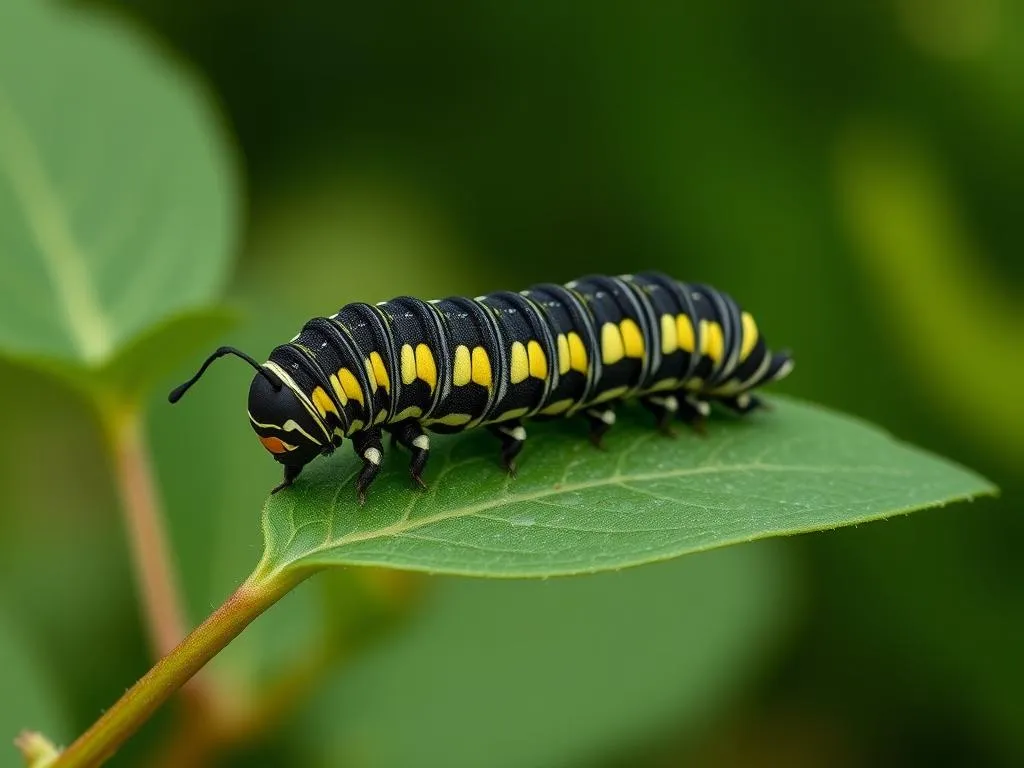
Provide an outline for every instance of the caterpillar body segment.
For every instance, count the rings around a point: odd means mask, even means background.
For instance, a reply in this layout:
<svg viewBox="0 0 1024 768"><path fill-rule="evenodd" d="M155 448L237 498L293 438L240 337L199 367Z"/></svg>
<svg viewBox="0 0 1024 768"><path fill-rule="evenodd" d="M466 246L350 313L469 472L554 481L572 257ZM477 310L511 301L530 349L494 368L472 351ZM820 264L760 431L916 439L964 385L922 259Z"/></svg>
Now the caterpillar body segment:
<svg viewBox="0 0 1024 768"><path fill-rule="evenodd" d="M452 297L429 302L405 296L375 305L347 304L336 315L311 319L293 340L274 349L262 367L233 348L220 348L211 358L236 353L258 368L249 392L249 420L264 446L286 469L282 488L294 482L304 466L320 454L329 454L348 437L364 464L356 486L361 501L382 463L384 431L411 453L410 474L420 485L429 450L428 431L446 434L484 426L500 440L502 462L511 473L526 438L525 419L582 416L588 420L595 445L615 421L614 405L623 399L638 398L665 431L676 417L700 427L713 400L743 415L761 405L751 390L789 374L793 362L786 353L771 353L752 316L727 295L707 286L686 284L657 272L614 277L589 276L565 285L541 284L520 292L501 291L474 298ZM209 359L197 375L171 393L175 402L205 369Z"/></svg>

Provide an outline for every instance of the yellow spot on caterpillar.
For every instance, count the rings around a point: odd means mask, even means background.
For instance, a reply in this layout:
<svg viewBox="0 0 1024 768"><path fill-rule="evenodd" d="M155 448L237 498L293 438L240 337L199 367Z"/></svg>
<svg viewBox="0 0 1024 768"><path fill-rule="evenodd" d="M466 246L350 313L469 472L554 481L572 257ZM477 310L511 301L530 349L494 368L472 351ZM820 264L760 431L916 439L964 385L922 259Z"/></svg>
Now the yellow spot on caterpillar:
<svg viewBox="0 0 1024 768"><path fill-rule="evenodd" d="M619 326L624 345L625 356L634 359L642 359L645 352L645 345L643 337L639 327L633 319L629 318L625 318L620 322Z"/></svg>
<svg viewBox="0 0 1024 768"><path fill-rule="evenodd" d="M363 429L364 427L363 421L355 418L350 424L346 433L350 435Z"/></svg>
<svg viewBox="0 0 1024 768"><path fill-rule="evenodd" d="M734 394L741 391L743 383L736 379L731 379L709 391L709 394L719 396L726 396Z"/></svg>
<svg viewBox="0 0 1024 768"><path fill-rule="evenodd" d="M712 321L706 321L706 332L702 335L705 341L703 351L716 363L720 362L722 358L724 349L724 343L721 326L717 323Z"/></svg>
<svg viewBox="0 0 1024 768"><path fill-rule="evenodd" d="M654 392L667 390L677 388L678 386L678 379L670 377L666 379L656 382L645 391L648 392Z"/></svg>
<svg viewBox="0 0 1024 768"><path fill-rule="evenodd" d="M374 377L379 385L384 388L386 392L390 395L390 380L385 366L381 356L377 351L372 351L369 358L373 371Z"/></svg>
<svg viewBox="0 0 1024 768"><path fill-rule="evenodd" d="M490 361L486 350L480 346L473 348L471 360L472 376L472 381L477 384L489 388L492 383L492 374Z"/></svg>
<svg viewBox="0 0 1024 768"><path fill-rule="evenodd" d="M548 368L546 356L539 342L535 340L528 341L527 349L529 358L529 368L531 376L538 379L546 379L548 372Z"/></svg>
<svg viewBox="0 0 1024 768"><path fill-rule="evenodd" d="M428 384L431 394L437 386L437 374L435 362L432 352L426 344L421 343L417 345L415 352L416 366L416 373L418 378Z"/></svg>
<svg viewBox="0 0 1024 768"><path fill-rule="evenodd" d="M295 450L296 446L289 445L280 439L272 436L269 437L259 436L259 440L268 451L274 454L281 454L290 451Z"/></svg>
<svg viewBox="0 0 1024 768"><path fill-rule="evenodd" d="M622 397L628 390L628 386L622 386L613 388L601 393L596 397L591 400L591 404L601 403Z"/></svg>
<svg viewBox="0 0 1024 768"><path fill-rule="evenodd" d="M328 412L332 412L335 416L339 416L338 412L333 402L321 386L316 386L311 395L311 399L322 418L326 418Z"/></svg>
<svg viewBox="0 0 1024 768"><path fill-rule="evenodd" d="M520 419L530 412L528 408L515 408L510 411L507 411L499 417L483 422L485 424L500 424L505 421L511 421L514 419Z"/></svg>
<svg viewBox="0 0 1024 768"><path fill-rule="evenodd" d="M618 326L612 323L605 323L602 327L601 338L602 360L605 365L611 365L620 361L624 355L624 350L623 339Z"/></svg>
<svg viewBox="0 0 1024 768"><path fill-rule="evenodd" d="M337 375L333 373L330 377L330 383L338 400L343 407L348 404L348 397L341 385Z"/></svg>
<svg viewBox="0 0 1024 768"><path fill-rule="evenodd" d="M453 371L453 384L456 386L464 386L470 383L472 375L470 351L466 345L460 345L455 348Z"/></svg>
<svg viewBox="0 0 1024 768"><path fill-rule="evenodd" d="M364 368L367 375L367 380L370 386L371 393L375 393L378 387L378 383L375 376L371 363L369 359L364 359Z"/></svg>
<svg viewBox="0 0 1024 768"><path fill-rule="evenodd" d="M448 426L460 426L469 422L472 417L468 414L453 413L437 418L427 420L425 423L430 424L442 424Z"/></svg>
<svg viewBox="0 0 1024 768"><path fill-rule="evenodd" d="M355 400L362 405L364 404L364 398L363 393L355 377L348 368L341 368L338 372L338 378L343 390L349 399Z"/></svg>
<svg viewBox="0 0 1024 768"><path fill-rule="evenodd" d="M570 361L571 369L583 374L588 373L588 364L586 351L581 338L576 332L570 332L567 337L568 345L570 353Z"/></svg>
<svg viewBox="0 0 1024 768"><path fill-rule="evenodd" d="M529 375L529 361L526 348L521 342L517 341L512 344L510 352L510 372L509 376L511 384L517 384L525 380Z"/></svg>
<svg viewBox="0 0 1024 768"><path fill-rule="evenodd" d="M520 418L524 416L529 412L529 408L524 407L522 408L512 409L502 414L490 423L496 423Z"/></svg>
<svg viewBox="0 0 1024 768"><path fill-rule="evenodd" d="M754 348L758 340L758 331L757 326L752 316L747 312L743 312L741 316L742 324L742 344L739 358L740 362L745 361Z"/></svg>
<svg viewBox="0 0 1024 768"><path fill-rule="evenodd" d="M563 399L553 403L540 410L539 413L545 415L558 415L568 410L573 405L574 401L571 399Z"/></svg>
<svg viewBox="0 0 1024 768"><path fill-rule="evenodd" d="M677 339L677 331L675 318L668 314L661 315L661 350L664 355L668 355L672 354L678 350L679 346Z"/></svg>
<svg viewBox="0 0 1024 768"><path fill-rule="evenodd" d="M401 361L401 374L403 384L408 385L412 384L417 379L415 354L411 345L407 344L402 346L400 355Z"/></svg>
<svg viewBox="0 0 1024 768"><path fill-rule="evenodd" d="M385 421L388 415L388 411L385 409L381 409L376 416L373 421L374 425L381 423Z"/></svg>
<svg viewBox="0 0 1024 768"><path fill-rule="evenodd" d="M571 368L569 345L565 335L563 334L558 334L557 339L557 344L559 364L559 372L563 375L567 373Z"/></svg>
<svg viewBox="0 0 1024 768"><path fill-rule="evenodd" d="M411 418L417 418L422 415L422 409L417 406L409 406L395 415L393 421L396 422Z"/></svg>
<svg viewBox="0 0 1024 768"><path fill-rule="evenodd" d="M683 314L676 315L676 336L678 348L691 353L695 350L694 328L691 321L687 315Z"/></svg>

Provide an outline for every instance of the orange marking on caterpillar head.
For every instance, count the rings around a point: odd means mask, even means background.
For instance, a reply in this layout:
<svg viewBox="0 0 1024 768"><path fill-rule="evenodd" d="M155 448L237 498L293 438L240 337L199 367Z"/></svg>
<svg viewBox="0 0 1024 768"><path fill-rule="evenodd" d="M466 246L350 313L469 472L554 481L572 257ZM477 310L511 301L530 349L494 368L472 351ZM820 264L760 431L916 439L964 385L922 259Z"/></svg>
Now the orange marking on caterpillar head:
<svg viewBox="0 0 1024 768"><path fill-rule="evenodd" d="M259 436L259 440L268 451L274 454L280 454L295 450L295 446L291 446L280 439L272 436L268 437L264 436Z"/></svg>

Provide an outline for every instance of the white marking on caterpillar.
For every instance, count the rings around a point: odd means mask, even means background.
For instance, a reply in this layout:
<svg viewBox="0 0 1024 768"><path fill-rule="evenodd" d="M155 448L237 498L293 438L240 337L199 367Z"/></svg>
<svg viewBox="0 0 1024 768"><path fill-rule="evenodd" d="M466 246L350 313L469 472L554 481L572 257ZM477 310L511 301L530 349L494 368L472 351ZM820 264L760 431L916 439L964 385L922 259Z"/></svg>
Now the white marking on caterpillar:
<svg viewBox="0 0 1024 768"><path fill-rule="evenodd" d="M298 423L291 419L287 420L284 425L268 424L261 423L255 420L249 412L249 419L255 426L289 432L298 432L315 444L320 445L321 443L304 430Z"/></svg>
<svg viewBox="0 0 1024 768"><path fill-rule="evenodd" d="M374 447L369 447L363 454L363 458L367 461L375 465L379 465L381 463L382 455L380 450Z"/></svg>
<svg viewBox="0 0 1024 768"><path fill-rule="evenodd" d="M793 369L795 364L792 359L788 359L780 368L773 378L773 381L777 381L782 379L789 375Z"/></svg>
<svg viewBox="0 0 1024 768"><path fill-rule="evenodd" d="M419 435L412 440L411 445L416 448L423 450L429 450L430 444L429 437L426 435Z"/></svg>
<svg viewBox="0 0 1024 768"><path fill-rule="evenodd" d="M517 441L525 441L527 434L525 428L521 426L517 426L512 428L499 427L499 430L503 433L511 437Z"/></svg>
<svg viewBox="0 0 1024 768"><path fill-rule="evenodd" d="M711 409L709 403L705 401L703 401L691 396L685 398L686 403L692 408L697 411L698 414L704 417L709 417Z"/></svg>
<svg viewBox="0 0 1024 768"><path fill-rule="evenodd" d="M663 408L667 411L673 413L678 411L679 405L677 398L673 395L667 395L669 396L659 397L654 396L647 398L650 402Z"/></svg>
<svg viewBox="0 0 1024 768"><path fill-rule="evenodd" d="M296 398L303 406L312 419L322 431L325 439L330 440L331 432L310 401L308 397L297 385L288 373L273 361L267 361L263 366L276 374L281 381L293 392ZM321 445L320 441L313 438L306 433L315 444ZM292 368L298 369L297 365L293 363Z"/></svg>

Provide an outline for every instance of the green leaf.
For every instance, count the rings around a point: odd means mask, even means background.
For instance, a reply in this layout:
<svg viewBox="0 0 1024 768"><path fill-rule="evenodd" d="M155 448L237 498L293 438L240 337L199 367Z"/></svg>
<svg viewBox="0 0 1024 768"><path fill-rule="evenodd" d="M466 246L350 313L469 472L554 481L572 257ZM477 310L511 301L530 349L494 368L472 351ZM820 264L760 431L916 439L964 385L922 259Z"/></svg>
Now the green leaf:
<svg viewBox="0 0 1024 768"><path fill-rule="evenodd" d="M236 314L226 308L212 307L184 312L158 324L129 341L112 360L98 371L98 378L106 390L127 394L141 394L149 391L170 373L186 362L190 368L197 366L191 358L195 350L213 344L215 339L235 323Z"/></svg>
<svg viewBox="0 0 1024 768"><path fill-rule="evenodd" d="M34 0L6 0L0 18L0 240L0 352L17 359L46 358L54 365L80 365L94 370L111 363L126 344L177 313L209 304L225 283L237 220L235 179L211 106L193 81L122 24L101 15Z"/></svg>
<svg viewBox="0 0 1024 768"><path fill-rule="evenodd" d="M1006 340L1024 337L1024 315L1019 300L986 273L987 259L977 237L967 225L940 162L930 155L924 142L893 126L864 122L848 128L837 153L837 174L843 209L855 246L851 251L873 283L879 313L886 315L891 332L883 340L897 349L921 378L919 390L922 400L935 402L936 412L975 436L980 445L998 444L994 454L1016 470L1024 456L1024 403L1018 395L1017 383L1024 377L1024 355L1007 354ZM949 365L949 349L958 349L958 365ZM994 375L992 361L998 361L999 373Z"/></svg>
<svg viewBox="0 0 1024 768"><path fill-rule="evenodd" d="M427 493L412 490L402 455L393 451L364 508L357 505L352 484L359 465L352 457L317 461L293 488L269 498L264 514L265 552L261 570L371 564L447 573L499 577L567 575L625 567L754 539L839 527L995 492L995 487L971 471L901 443L876 428L811 405L779 399L774 410L745 419L712 421L707 439L686 431L675 440L660 436L634 408L624 410L620 425L606 440L607 451L597 451L585 440L577 423L534 424L515 479L507 478L498 467L496 441L480 432L433 441Z"/></svg>
<svg viewBox="0 0 1024 768"><path fill-rule="evenodd" d="M764 542L753 546L723 550L645 568L575 579L502 581L438 578L428 602L398 635L353 659L325 680L325 688L295 717L297 748L311 757L295 762L312 766L358 765L367 768L444 768L609 765L612 758L669 731L676 740L696 737L724 712L756 674L773 660L796 605L789 554L780 542ZM636 756L620 764L637 765Z"/></svg>
<svg viewBox="0 0 1024 768"><path fill-rule="evenodd" d="M63 362L49 357L9 357L13 362L51 375L67 385L101 401L121 404L126 399L141 399L170 373L178 370L187 361L189 369L195 367L193 356L196 349L208 346L236 321L236 314L227 308L211 307L184 312L154 326L130 340L106 362L96 367L74 362ZM160 400L166 402L166 394L162 392Z"/></svg>
<svg viewBox="0 0 1024 768"><path fill-rule="evenodd" d="M65 709L54 681L49 678L26 639L13 624L11 617L5 612L0 615L0 666L3 670L3 695L0 699L0 732L11 738L28 728L41 730L46 736L58 739L65 739L72 734ZM23 764L14 748L5 745L5 749L0 750L0 766L14 766Z"/></svg>

